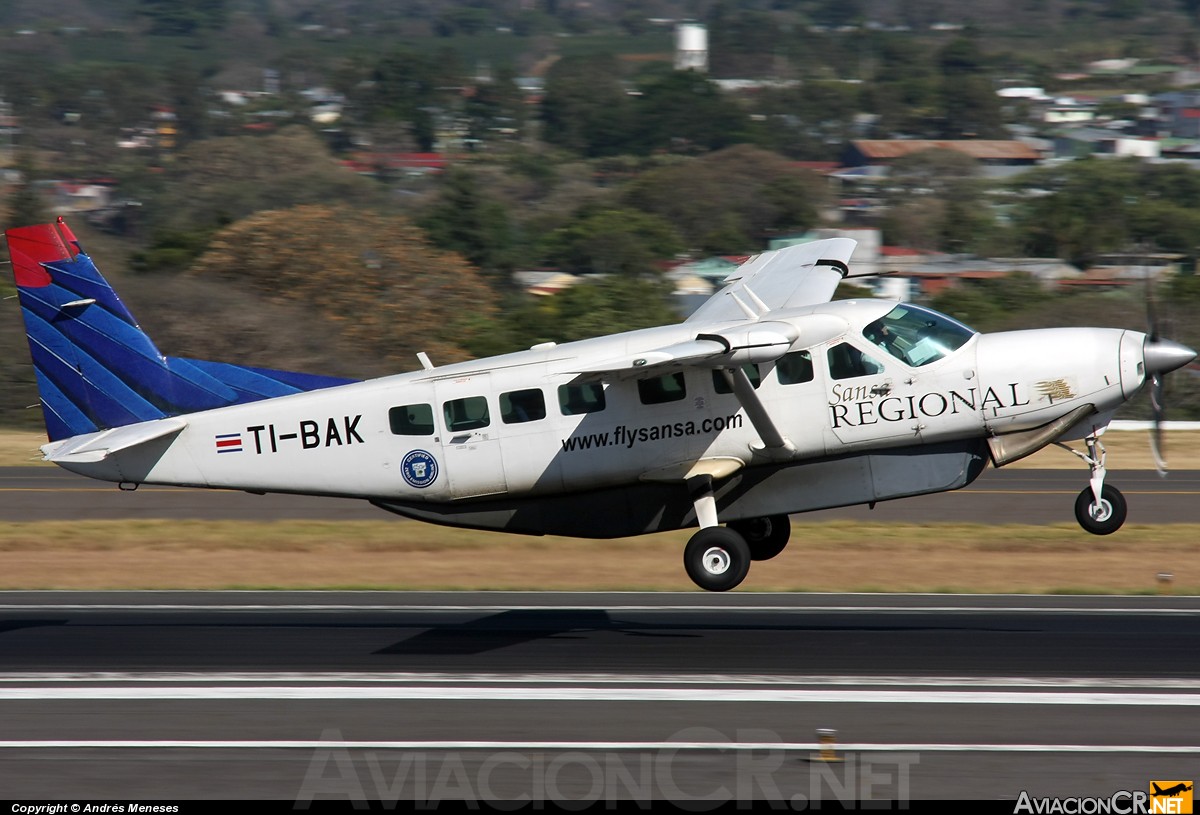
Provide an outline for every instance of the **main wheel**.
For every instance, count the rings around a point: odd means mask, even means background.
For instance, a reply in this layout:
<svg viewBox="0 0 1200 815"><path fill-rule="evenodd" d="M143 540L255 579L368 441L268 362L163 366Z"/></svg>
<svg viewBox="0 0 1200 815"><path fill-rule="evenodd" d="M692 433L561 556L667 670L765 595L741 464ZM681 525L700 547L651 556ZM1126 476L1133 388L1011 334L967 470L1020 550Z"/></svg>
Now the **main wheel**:
<svg viewBox="0 0 1200 815"><path fill-rule="evenodd" d="M768 516L729 522L728 527L743 536L749 546L751 561L764 561L775 557L783 551L790 539L791 527L789 516L785 515Z"/></svg>
<svg viewBox="0 0 1200 815"><path fill-rule="evenodd" d="M689 577L700 587L709 591L727 591L739 585L748 573L751 560L750 548L744 538L734 530L724 527L710 527L701 530L692 536L685 549L684 564Z"/></svg>
<svg viewBox="0 0 1200 815"><path fill-rule="evenodd" d="M1095 535L1104 535L1113 533L1123 525L1127 515L1127 506L1125 498L1117 488L1106 485L1102 488L1100 503L1096 504L1091 487L1082 490L1075 503L1076 518L1083 529Z"/></svg>

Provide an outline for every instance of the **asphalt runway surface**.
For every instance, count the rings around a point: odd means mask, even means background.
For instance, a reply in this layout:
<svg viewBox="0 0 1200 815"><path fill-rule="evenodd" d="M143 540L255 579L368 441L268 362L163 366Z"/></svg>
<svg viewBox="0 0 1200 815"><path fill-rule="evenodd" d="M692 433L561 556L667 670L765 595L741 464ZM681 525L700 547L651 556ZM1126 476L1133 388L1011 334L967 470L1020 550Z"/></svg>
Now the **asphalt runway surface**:
<svg viewBox="0 0 1200 815"><path fill-rule="evenodd" d="M115 484L87 479L56 467L0 468L0 521L21 521L150 518L228 520L401 520L360 500L271 494L257 495L234 491L141 486L137 491L121 492ZM908 522L1015 522L1037 524L1074 522L1074 499L1088 484L1088 470L1082 466L1074 470L988 469L971 485L961 490L880 503L873 510L863 505L792 516L798 522L841 519ZM1176 471L1163 478L1147 470L1111 470L1106 482L1122 490L1128 500L1130 523L1200 523L1200 470Z"/></svg>
<svg viewBox="0 0 1200 815"><path fill-rule="evenodd" d="M3 592L0 600L0 790L17 799L270 799L291 801L414 800L472 797L509 801L671 798L697 810L752 797L796 810L834 799L916 800L1096 796L1147 790L1151 779L1194 779L1200 757L1200 598L640 593L419 593L181 592L107 593ZM817 761L819 728L836 730L836 762Z"/></svg>

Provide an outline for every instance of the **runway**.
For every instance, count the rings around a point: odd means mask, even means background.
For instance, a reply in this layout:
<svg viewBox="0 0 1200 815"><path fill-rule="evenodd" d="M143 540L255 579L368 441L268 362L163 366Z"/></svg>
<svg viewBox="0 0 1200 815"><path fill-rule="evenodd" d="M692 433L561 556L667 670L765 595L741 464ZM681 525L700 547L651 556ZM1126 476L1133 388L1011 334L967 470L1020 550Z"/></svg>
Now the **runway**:
<svg viewBox="0 0 1200 815"><path fill-rule="evenodd" d="M143 486L135 491L121 492L115 484L90 480L55 467L0 468L0 520L12 522L141 518L232 520L400 520L360 500L283 495L251 495L244 492ZM962 490L881 503L872 510L863 505L792 516L795 522L816 522L840 519L909 522L1016 522L1038 524L1073 522L1074 499L1089 481L1086 468L1072 470L987 470L976 482ZM1129 523L1200 523L1200 470L1174 471L1165 479L1147 470L1110 470L1107 482L1123 490L1129 503Z"/></svg>
<svg viewBox="0 0 1200 815"><path fill-rule="evenodd" d="M0 784L11 798L250 798L320 800L481 797L509 799L673 798L701 807L754 796L798 809L820 798L930 799L1098 796L1148 788L1150 779L1193 779L1200 752L1195 724L1200 703L1200 598L907 595L215 592L77 593L0 592ZM815 761L818 728L836 730L838 763Z"/></svg>

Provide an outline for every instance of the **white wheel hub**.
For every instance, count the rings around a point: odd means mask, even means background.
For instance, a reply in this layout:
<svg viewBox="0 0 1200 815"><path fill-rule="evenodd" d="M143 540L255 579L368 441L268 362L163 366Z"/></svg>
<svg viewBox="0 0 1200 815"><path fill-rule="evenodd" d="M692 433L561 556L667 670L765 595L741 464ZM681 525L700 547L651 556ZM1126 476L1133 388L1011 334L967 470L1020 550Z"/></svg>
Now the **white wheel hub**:
<svg viewBox="0 0 1200 815"><path fill-rule="evenodd" d="M705 571L713 575L720 575L728 571L732 563L730 555L728 551L721 547L713 546L705 551L702 560Z"/></svg>
<svg viewBox="0 0 1200 815"><path fill-rule="evenodd" d="M1103 498L1099 503L1092 503L1089 507L1089 514L1094 522L1105 522L1112 516L1113 510L1111 502Z"/></svg>

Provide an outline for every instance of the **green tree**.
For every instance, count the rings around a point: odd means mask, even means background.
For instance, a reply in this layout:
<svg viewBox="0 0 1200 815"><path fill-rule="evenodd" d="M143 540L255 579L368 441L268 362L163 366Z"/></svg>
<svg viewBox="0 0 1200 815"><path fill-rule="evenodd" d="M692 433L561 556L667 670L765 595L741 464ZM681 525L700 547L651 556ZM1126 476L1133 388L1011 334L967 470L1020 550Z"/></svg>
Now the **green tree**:
<svg viewBox="0 0 1200 815"><path fill-rule="evenodd" d="M493 81L480 83L475 87L473 95L467 100L465 112L470 122L471 136L482 141L494 139L496 131L509 130L519 133L525 122L525 106L524 95L515 82L515 71L511 65L503 65L497 72Z"/></svg>
<svg viewBox="0 0 1200 815"><path fill-rule="evenodd" d="M783 52L784 34L774 17L766 11L728 0L722 0L712 5L705 20L709 34L709 69L714 77L770 76L773 72L776 58Z"/></svg>
<svg viewBox="0 0 1200 815"><path fill-rule="evenodd" d="M1013 215L1016 229L1027 254L1034 257L1059 257L1081 266L1089 266L1099 253L1119 251L1134 242L1133 217L1142 196L1145 164L1138 160L1101 160L1097 158L1085 158L1059 167L1041 168L1025 174L1014 184L1017 192L1026 192L1015 202ZM1153 235L1144 234L1142 238L1153 241Z"/></svg>
<svg viewBox="0 0 1200 815"><path fill-rule="evenodd" d="M202 79L193 66L186 61L178 60L171 65L166 76L169 96L176 119L175 125L177 133L176 147L180 147L189 142L205 138L208 133L208 112L209 104L204 92Z"/></svg>
<svg viewBox="0 0 1200 815"><path fill-rule="evenodd" d="M139 0L139 13L150 20L150 33L163 36L192 36L207 30L218 30L224 26L227 18L227 7L226 0Z"/></svg>
<svg viewBox="0 0 1200 815"><path fill-rule="evenodd" d="M147 182L146 192L152 195L152 226L184 231L233 222L263 209L282 209L304 203L339 201L364 205L382 205L383 190L376 183L346 171L331 156L323 143L307 127L291 126L271 135L224 137L194 142L182 149L154 188Z"/></svg>
<svg viewBox="0 0 1200 815"><path fill-rule="evenodd" d="M451 98L452 90L463 85L461 66L453 53L445 51L435 54L424 54L406 50L398 50L372 61L362 62L338 72L337 84L350 100L358 113L367 123L406 122L418 150L430 151L435 139L434 111Z"/></svg>
<svg viewBox="0 0 1200 815"><path fill-rule="evenodd" d="M979 163L968 156L950 150L930 149L898 159L890 168L887 194L888 210L883 219L885 242L929 250L984 253L992 247L998 228L994 212L986 195L987 187L979 177Z"/></svg>
<svg viewBox="0 0 1200 815"><path fill-rule="evenodd" d="M797 87L775 90L767 89L760 93L755 103L754 112L766 117L766 122L756 128L754 143L792 158L808 160L836 160L847 142L857 137L856 115L862 110L862 86L845 82L814 79L805 81Z"/></svg>
<svg viewBox="0 0 1200 815"><path fill-rule="evenodd" d="M941 107L939 76L925 47L915 39L890 36L871 37L864 46L870 48L874 70L863 90L863 104L866 112L874 113L878 118L873 128L879 137L892 137L899 135L930 137L937 134Z"/></svg>
<svg viewBox="0 0 1200 815"><path fill-rule="evenodd" d="M981 56L979 43L965 37L952 40L938 53L938 65L941 76L942 137L951 139L970 138L1005 138L999 98L986 65Z"/></svg>
<svg viewBox="0 0 1200 815"><path fill-rule="evenodd" d="M723 95L718 86L699 73L688 71L672 71L662 75L653 76L639 84L640 95L634 104L635 120L638 131L635 142L639 152L648 153L659 151L696 153L719 149L748 139L749 121L745 113Z"/></svg>
<svg viewBox="0 0 1200 815"><path fill-rule="evenodd" d="M580 283L555 296L555 305L557 313L557 330L563 340L569 341L678 322L680 317L672 309L669 301L671 286L663 281L654 279L633 279L626 277L611 277L602 280Z"/></svg>
<svg viewBox="0 0 1200 815"><path fill-rule="evenodd" d="M618 63L611 57L567 57L555 63L547 74L542 109L543 136L547 142L588 157L611 156L628 151L633 126L631 101L620 81Z"/></svg>
<svg viewBox="0 0 1200 815"><path fill-rule="evenodd" d="M545 240L543 253L546 260L563 270L578 274L600 273L637 278L657 278L656 261L671 259L682 250L682 243L671 225L658 216L634 210L600 209L584 214L572 223L549 234Z"/></svg>
<svg viewBox="0 0 1200 815"><path fill-rule="evenodd" d="M468 170L453 167L442 177L438 202L420 218L418 223L428 234L433 243L441 248L458 252L474 265L489 272L510 272L513 266L514 229L505 206L482 191L477 177Z"/></svg>
<svg viewBox="0 0 1200 815"><path fill-rule="evenodd" d="M467 358L466 314L487 317L495 312L495 296L480 275L459 255L430 246L422 231L403 218L341 205L307 205L284 210L259 213L220 230L188 273L198 277L223 280L282 301L310 305L332 323L340 326L344 336L364 353L411 367L416 352L424 350L441 363Z"/></svg>
<svg viewBox="0 0 1200 815"><path fill-rule="evenodd" d="M659 215L673 225L690 248L719 253L747 252L761 248L764 238L773 233L805 231L816 223L823 192L813 176L804 170L797 170L783 157L746 145L739 145L700 157L649 170L627 185L623 197L628 206Z"/></svg>
<svg viewBox="0 0 1200 815"><path fill-rule="evenodd" d="M49 214L36 190L35 184L36 168L32 154L26 150L19 154L17 169L19 177L8 197L7 204L7 227L25 226L43 223L49 220Z"/></svg>

